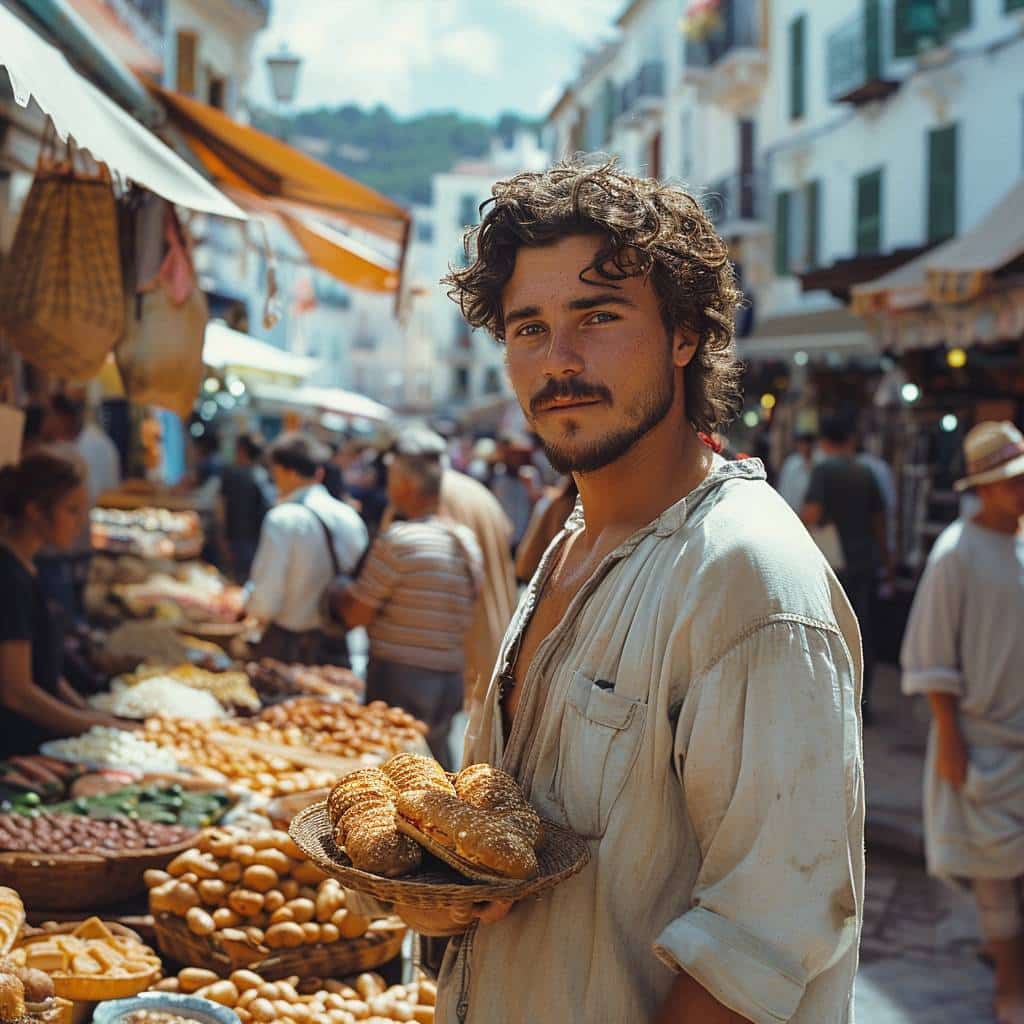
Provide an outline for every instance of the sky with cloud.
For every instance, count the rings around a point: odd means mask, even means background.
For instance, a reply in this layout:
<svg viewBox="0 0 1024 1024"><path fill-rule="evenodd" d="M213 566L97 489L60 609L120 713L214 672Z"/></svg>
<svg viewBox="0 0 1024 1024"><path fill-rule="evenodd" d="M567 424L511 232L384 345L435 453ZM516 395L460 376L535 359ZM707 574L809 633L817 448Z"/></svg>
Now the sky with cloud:
<svg viewBox="0 0 1024 1024"><path fill-rule="evenodd" d="M401 115L451 109L489 118L510 110L535 117L546 113L576 71L584 54L608 37L626 0L275 0L270 26L257 41L250 97L259 104L270 103L264 57L285 45L303 60L295 107L385 104Z"/></svg>

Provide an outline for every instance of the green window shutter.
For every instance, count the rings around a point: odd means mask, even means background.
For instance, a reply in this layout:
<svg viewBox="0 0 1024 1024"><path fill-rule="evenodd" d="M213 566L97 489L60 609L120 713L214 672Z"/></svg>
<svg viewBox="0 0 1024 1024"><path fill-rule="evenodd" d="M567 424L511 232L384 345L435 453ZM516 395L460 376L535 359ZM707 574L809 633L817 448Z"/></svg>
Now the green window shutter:
<svg viewBox="0 0 1024 1024"><path fill-rule="evenodd" d="M972 19L972 0L943 0L941 9L943 26L943 36L947 37L970 26Z"/></svg>
<svg viewBox="0 0 1024 1024"><path fill-rule="evenodd" d="M894 56L899 57L911 57L939 41L942 35L942 19L939 7L940 0L893 0L893 36Z"/></svg>
<svg viewBox="0 0 1024 1024"><path fill-rule="evenodd" d="M785 191L777 193L775 199L775 271L777 276L786 276L789 271L790 231L790 206L791 194Z"/></svg>
<svg viewBox="0 0 1024 1024"><path fill-rule="evenodd" d="M806 15L800 15L790 23L790 82L789 113L791 119L798 119L804 115L806 108L805 88L806 84L806 45Z"/></svg>
<svg viewBox="0 0 1024 1024"><path fill-rule="evenodd" d="M954 237L957 228L957 125L931 130L928 135L928 207L927 236L930 243Z"/></svg>
<svg viewBox="0 0 1024 1024"><path fill-rule="evenodd" d="M1004 9L1007 14L1016 10L1024 10L1024 0L1005 0Z"/></svg>
<svg viewBox="0 0 1024 1024"><path fill-rule="evenodd" d="M864 0L864 61L865 79L870 82L882 78L882 9L881 0Z"/></svg>
<svg viewBox="0 0 1024 1024"><path fill-rule="evenodd" d="M610 80L606 80L603 89L603 137L602 144L606 145L610 142L613 132L613 125L616 115L616 103L617 95L614 83Z"/></svg>
<svg viewBox="0 0 1024 1024"><path fill-rule="evenodd" d="M856 180L855 248L857 255L877 254L881 249L882 235L882 170L877 170L859 176Z"/></svg>
<svg viewBox="0 0 1024 1024"><path fill-rule="evenodd" d="M805 186L805 228L804 251L804 264L806 268L811 269L819 266L820 248L819 238L820 220L821 181L812 181Z"/></svg>

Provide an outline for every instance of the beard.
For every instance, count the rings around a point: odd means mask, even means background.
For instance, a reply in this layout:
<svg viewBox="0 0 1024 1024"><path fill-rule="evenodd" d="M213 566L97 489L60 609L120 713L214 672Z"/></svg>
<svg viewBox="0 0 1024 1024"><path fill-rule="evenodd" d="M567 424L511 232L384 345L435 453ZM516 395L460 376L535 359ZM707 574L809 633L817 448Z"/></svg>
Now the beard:
<svg viewBox="0 0 1024 1024"><path fill-rule="evenodd" d="M556 442L539 437L544 453L555 471L560 474L595 472L613 463L628 453L640 440L665 419L675 402L676 378L670 364L659 389L633 404L629 417L630 423L580 447L574 447L564 442L576 434L579 428L575 421L569 420L562 437ZM569 393L584 396L591 394L603 394L608 404L612 404L611 392L604 388L593 388L583 385L577 390L570 385Z"/></svg>

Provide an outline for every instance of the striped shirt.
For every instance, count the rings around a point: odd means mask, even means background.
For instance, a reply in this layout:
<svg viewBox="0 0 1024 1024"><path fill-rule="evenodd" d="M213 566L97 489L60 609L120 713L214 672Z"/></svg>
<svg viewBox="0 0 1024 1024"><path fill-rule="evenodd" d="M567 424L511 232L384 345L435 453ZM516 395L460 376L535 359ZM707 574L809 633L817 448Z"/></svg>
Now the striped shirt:
<svg viewBox="0 0 1024 1024"><path fill-rule="evenodd" d="M367 628L372 658L438 671L462 672L464 665L464 637L473 619L476 597L482 581L482 554L474 535L465 527L433 517L394 524L376 538L359 578L350 587L351 596L378 612Z"/></svg>

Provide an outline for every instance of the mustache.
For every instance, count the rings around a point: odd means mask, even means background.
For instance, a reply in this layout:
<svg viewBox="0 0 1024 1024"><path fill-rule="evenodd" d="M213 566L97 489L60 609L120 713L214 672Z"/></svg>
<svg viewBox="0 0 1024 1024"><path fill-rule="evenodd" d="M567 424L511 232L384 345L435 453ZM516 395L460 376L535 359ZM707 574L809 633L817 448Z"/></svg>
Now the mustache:
<svg viewBox="0 0 1024 1024"><path fill-rule="evenodd" d="M535 414L554 402L568 400L600 400L612 405L612 393L606 386L581 380L576 377L565 380L550 379L531 399L529 405L531 413Z"/></svg>

